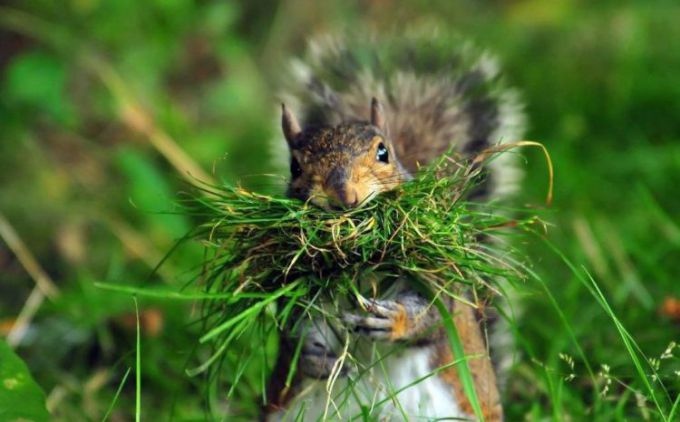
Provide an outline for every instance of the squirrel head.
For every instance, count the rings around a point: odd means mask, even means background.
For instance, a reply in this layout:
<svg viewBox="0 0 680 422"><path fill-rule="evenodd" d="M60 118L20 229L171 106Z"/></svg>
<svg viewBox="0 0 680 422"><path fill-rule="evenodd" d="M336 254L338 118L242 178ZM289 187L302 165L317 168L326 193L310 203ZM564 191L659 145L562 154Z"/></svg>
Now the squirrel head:
<svg viewBox="0 0 680 422"><path fill-rule="evenodd" d="M290 168L291 178L288 188L288 196L311 202L324 209L342 209L353 208L368 201L378 194L395 188L411 177L397 159L392 143L387 133L384 111L380 103L374 98L371 105L371 122L356 122L342 123L335 126L310 127L303 130L295 117L286 107L282 104L282 128L289 147L291 158Z"/></svg>

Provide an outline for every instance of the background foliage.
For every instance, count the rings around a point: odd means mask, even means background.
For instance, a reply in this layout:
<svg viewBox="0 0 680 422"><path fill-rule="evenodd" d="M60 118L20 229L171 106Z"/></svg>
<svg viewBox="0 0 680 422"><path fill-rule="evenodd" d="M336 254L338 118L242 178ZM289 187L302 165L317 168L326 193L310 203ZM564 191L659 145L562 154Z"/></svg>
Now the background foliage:
<svg viewBox="0 0 680 422"><path fill-rule="evenodd" d="M280 187L259 175L273 171L268 144L277 112L274 85L286 58L302 49L309 33L368 26L389 31L407 25L435 25L456 30L501 56L509 80L523 91L531 124L529 137L549 147L556 167L555 198L548 237L574 264L588 268L615 312L646 355L659 359L643 367L654 387L653 366L669 391L659 393L667 416L678 394L678 360L662 354L680 332L672 316L672 298L680 296L680 223L680 83L680 6L675 1L429 1L260 1L256 2L91 0L58 1L22 0L0 6L0 207L3 242L0 246L0 331L24 359L47 395L47 406L56 420L100 420L111 407L110 420L127 420L135 413L133 377L121 382L135 360L134 304L129 296L95 287L97 281L179 290L202 257L198 245L184 247L154 275L151 269L194 222L171 212L177 192L186 189L185 177L209 177L271 193ZM525 312L516 321L517 335L523 346L506 393L509 419L554 417L647 419L659 417L613 321L577 276L539 238L525 240L546 289L539 282L524 289ZM142 416L178 420L220 418L227 407L240 411L253 405L225 402L220 392L205 393L206 381L184 374L200 330L189 323L196 317L193 303L143 297L140 301L142 332ZM527 151L527 176L523 185L523 201L539 204L545 191L544 165L538 155ZM17 319L30 321L22 338L9 334ZM27 247L23 249L11 240L14 231ZM29 263L32 255L45 273ZM217 406L206 409L206 396Z"/></svg>

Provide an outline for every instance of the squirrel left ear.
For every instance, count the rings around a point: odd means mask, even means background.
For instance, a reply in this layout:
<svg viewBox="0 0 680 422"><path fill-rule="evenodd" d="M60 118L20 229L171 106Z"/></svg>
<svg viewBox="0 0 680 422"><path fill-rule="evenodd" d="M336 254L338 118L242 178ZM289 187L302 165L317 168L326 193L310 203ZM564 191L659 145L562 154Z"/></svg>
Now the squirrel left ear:
<svg viewBox="0 0 680 422"><path fill-rule="evenodd" d="M379 128L383 133L387 134L387 128L384 109L382 105L376 97L373 97L371 104L371 124Z"/></svg>
<svg viewBox="0 0 680 422"><path fill-rule="evenodd" d="M287 109L286 105L282 103L282 129L285 137L290 148L294 148L294 144L297 137L302 131L299 123L295 116Z"/></svg>

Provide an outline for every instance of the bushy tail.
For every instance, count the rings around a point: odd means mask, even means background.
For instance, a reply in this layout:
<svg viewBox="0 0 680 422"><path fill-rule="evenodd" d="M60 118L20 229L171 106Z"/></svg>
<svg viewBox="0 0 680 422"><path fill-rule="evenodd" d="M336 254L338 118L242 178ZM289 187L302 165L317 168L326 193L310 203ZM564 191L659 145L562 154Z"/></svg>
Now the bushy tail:
<svg viewBox="0 0 680 422"><path fill-rule="evenodd" d="M342 121L367 119L371 97L378 97L385 107L389 130L402 164L413 173L452 147L465 156L472 156L492 145L519 140L524 132L525 120L517 93L505 87L495 59L488 54L477 50L469 43L433 31L402 34L391 33L385 36L323 36L311 40L304 58L294 60L282 84L284 88L281 98L296 113L303 125L336 124ZM519 174L512 163L514 154L504 154L489 164L488 176L480 194L487 197L504 196L514 190ZM279 145L286 145L281 139Z"/></svg>

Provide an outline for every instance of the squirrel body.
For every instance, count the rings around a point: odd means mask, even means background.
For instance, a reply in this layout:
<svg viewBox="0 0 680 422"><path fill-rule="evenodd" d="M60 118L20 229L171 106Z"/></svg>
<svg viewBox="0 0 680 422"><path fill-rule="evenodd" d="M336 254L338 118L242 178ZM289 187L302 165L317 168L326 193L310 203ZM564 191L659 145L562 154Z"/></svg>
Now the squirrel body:
<svg viewBox="0 0 680 422"><path fill-rule="evenodd" d="M344 318L364 333L351 339L339 335L329 320L315 320L302 328L304 335L292 332L290 337L282 339L279 355L269 388L265 421L289 421L352 420L368 413L372 420L436 420L444 418L472 418L473 408L465 394L454 363L459 357L454 357L448 345L446 334L441 329L427 330L437 326L439 314L428 302L409 289L406 282L398 282L387 295L364 304L368 312L380 318L345 314ZM467 361L476 383L475 388L486 420L495 421L502 420L502 410L493 367L489 358L486 343L473 307L464 303L449 301L449 308L463 345L466 356L476 356ZM303 343L296 374L290 389L285 388L284 383L294 356L296 344L301 337ZM356 370L344 370L343 367L356 366ZM348 350L352 359L342 357Z"/></svg>
<svg viewBox="0 0 680 422"><path fill-rule="evenodd" d="M328 381L308 378L301 383L298 394L284 407L269 414L267 421L295 420L299 415L303 416L301 420L349 420L366 413L364 408L374 403L378 405L377 410L371 412L371 420L404 420L411 418L430 420L446 415L452 418L465 418L471 415L462 409L451 387L440 376L431 376L433 361L437 358L432 348L407 348L397 355L384 358L382 364L385 369L376 369L355 380L347 376L338 378L332 386L333 394L329 394ZM421 380L415 386L409 387L417 379ZM385 385L391 385L393 392L386 389Z"/></svg>
<svg viewBox="0 0 680 422"><path fill-rule="evenodd" d="M358 206L383 192L392 190L413 177L420 168L451 149L462 161L493 145L520 137L525 122L516 93L504 87L494 60L486 53L477 53L467 44L454 49L446 38L433 34L406 34L380 38L346 39L327 37L311 42L306 59L295 61L282 108L282 128L290 156L291 179L288 188L288 195L327 209L346 209ZM377 420L472 418L474 413L459 378L455 362L465 357L452 354L437 308L407 285L407 280L399 280L388 290L371 299L360 298L360 312L348 309L332 320L313 319L286 329L281 336L278 359L268 385L264 420L348 420L368 416ZM449 300L447 304L465 351L485 420L497 421L503 418L500 396L484 330L474 307L461 301ZM488 165L484 182L473 194L475 200L495 199L513 192L518 174L509 157L501 156ZM287 383L292 368L295 376Z"/></svg>

